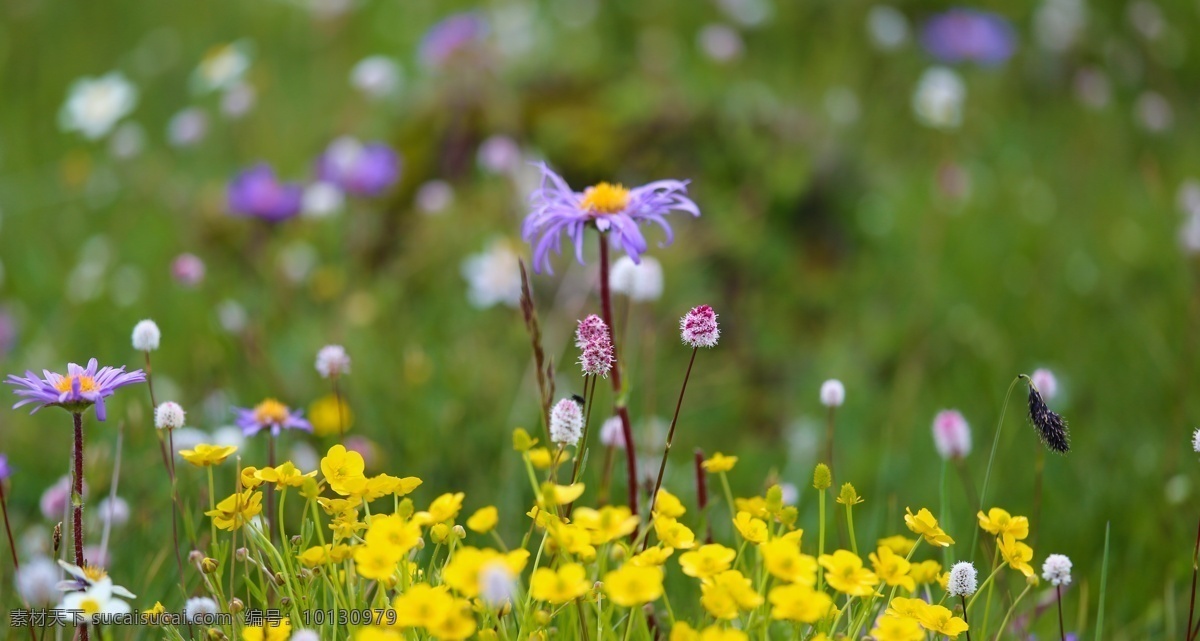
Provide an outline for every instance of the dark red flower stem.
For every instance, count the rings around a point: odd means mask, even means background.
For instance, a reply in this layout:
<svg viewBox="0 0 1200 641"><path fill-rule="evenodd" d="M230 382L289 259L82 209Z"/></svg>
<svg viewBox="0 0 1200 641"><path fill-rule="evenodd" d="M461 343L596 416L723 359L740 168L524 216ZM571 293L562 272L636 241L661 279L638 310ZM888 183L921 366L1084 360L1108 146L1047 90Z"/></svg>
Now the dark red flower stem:
<svg viewBox="0 0 1200 641"><path fill-rule="evenodd" d="M5 529L12 557L14 572L19 573L19 562L14 539L11 528L7 511L6 496L4 492L4 481L0 478L0 510L3 514ZM30 630L30 635L32 640L37 641L36 633L33 626L28 626ZM23 598L22 599L22 605L28 607Z"/></svg>
<svg viewBox="0 0 1200 641"><path fill-rule="evenodd" d="M598 232L600 261L600 294L603 319L608 326L613 339L613 365L610 378L614 395L614 409L621 421L625 445L628 491L628 502L632 515L638 515L638 492L635 447L629 414L622 395L621 374L621 362L618 356L616 329L613 325L612 301L609 280L609 251L606 235Z"/></svg>
<svg viewBox="0 0 1200 641"><path fill-rule="evenodd" d="M1066 641L1065 628L1062 603L1062 586L1056 586L1057 605L1060 628L1060 636L1062 641Z"/></svg>
<svg viewBox="0 0 1200 641"><path fill-rule="evenodd" d="M1187 628L1187 641L1192 641L1196 635L1192 625L1194 619L1197 582L1197 575L1200 568L1197 563L1200 562L1200 524L1198 524L1197 536L1193 556L1193 573L1191 587L1191 596L1189 600L1189 616Z"/></svg>
<svg viewBox="0 0 1200 641"><path fill-rule="evenodd" d="M83 548L83 506L84 502L83 491L83 462L84 444L82 417L81 413L75 412L73 416L74 426L74 463L72 496L73 512L73 530L75 565L82 567L84 563ZM80 628L80 638L84 641L88 641L89 636L87 624L85 622Z"/></svg>
<svg viewBox="0 0 1200 641"><path fill-rule="evenodd" d="M683 399L699 347L694 347L685 375L667 437L664 451L654 488L650 496L650 513L653 514L658 492L661 488L668 456L671 448Z"/></svg>
<svg viewBox="0 0 1200 641"><path fill-rule="evenodd" d="M713 543L712 535L711 524L708 520L706 511L708 504L708 498L707 475L703 467L705 455L701 448L696 448L694 454L694 467L697 491L698 512L703 515L706 529L706 543Z"/></svg>
<svg viewBox="0 0 1200 641"><path fill-rule="evenodd" d="M965 599L965 595L960 595L960 599L962 603L963 609L963 617L964 623L969 625L969 621L967 619L967 603ZM970 637L969 628L966 631L966 637L967 641L970 641Z"/></svg>

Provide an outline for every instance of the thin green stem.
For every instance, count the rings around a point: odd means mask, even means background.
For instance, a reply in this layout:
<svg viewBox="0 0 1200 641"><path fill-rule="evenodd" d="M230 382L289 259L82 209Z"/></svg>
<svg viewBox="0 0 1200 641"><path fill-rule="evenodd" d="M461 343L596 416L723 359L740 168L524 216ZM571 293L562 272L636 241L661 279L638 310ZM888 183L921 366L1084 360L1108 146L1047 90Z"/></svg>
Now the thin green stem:
<svg viewBox="0 0 1200 641"><path fill-rule="evenodd" d="M980 494L980 510L984 509L987 491L996 454L999 444L1007 406L1014 388L1024 375L1018 375L1010 384L1001 407L988 464ZM973 558L977 547L979 530L975 528L971 546L968 550L969 558Z"/></svg>
<svg viewBox="0 0 1200 641"><path fill-rule="evenodd" d="M1030 590L1033 587L1032 584L1027 584L1026 588L1022 591L1007 612L993 641L1000 641L1010 618L1017 606L1023 598Z"/></svg>

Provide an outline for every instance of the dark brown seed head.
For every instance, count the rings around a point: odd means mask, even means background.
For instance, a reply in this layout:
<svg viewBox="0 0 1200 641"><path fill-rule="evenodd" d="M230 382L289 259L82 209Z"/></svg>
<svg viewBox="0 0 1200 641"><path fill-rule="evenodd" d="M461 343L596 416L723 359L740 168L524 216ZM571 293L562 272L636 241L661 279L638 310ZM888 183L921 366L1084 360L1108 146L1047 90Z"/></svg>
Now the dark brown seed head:
<svg viewBox="0 0 1200 641"><path fill-rule="evenodd" d="M62 537L62 522L58 522L54 527L52 537L53 547L53 551L56 557L61 547Z"/></svg>
<svg viewBox="0 0 1200 641"><path fill-rule="evenodd" d="M1069 452L1070 448L1070 437L1069 430L1066 420L1060 415L1050 410L1036 387L1029 384L1029 420L1036 430L1042 443L1052 451L1062 454Z"/></svg>

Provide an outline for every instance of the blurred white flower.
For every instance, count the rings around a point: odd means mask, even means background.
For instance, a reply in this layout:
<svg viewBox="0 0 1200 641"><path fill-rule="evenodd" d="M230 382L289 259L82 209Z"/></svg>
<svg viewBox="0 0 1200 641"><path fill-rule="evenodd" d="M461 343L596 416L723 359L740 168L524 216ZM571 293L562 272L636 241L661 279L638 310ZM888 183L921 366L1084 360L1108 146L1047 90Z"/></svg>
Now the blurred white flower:
<svg viewBox="0 0 1200 641"><path fill-rule="evenodd" d="M186 413L178 403L171 401L167 401L158 405L154 413L154 424L157 429L162 429L175 430L184 427L186 423Z"/></svg>
<svg viewBox="0 0 1200 641"><path fill-rule="evenodd" d="M845 397L845 389L843 384L840 380L834 379L829 379L824 381L820 389L820 400L823 405L830 408L839 407L844 403Z"/></svg>
<svg viewBox="0 0 1200 641"><path fill-rule="evenodd" d="M132 332L131 340L133 348L137 351L144 352L153 351L159 348L161 337L161 330L153 320L149 319L145 319L137 323Z"/></svg>
<svg viewBox="0 0 1200 641"><path fill-rule="evenodd" d="M773 8L769 0L716 0L716 4L728 17L745 26L755 26L763 24L772 16Z"/></svg>
<svg viewBox="0 0 1200 641"><path fill-rule="evenodd" d="M478 308L487 308L500 303L513 307L518 305L521 294L521 283L518 257L508 242L503 239L493 239L484 252L470 256L462 262L461 272L469 287L468 299L472 305Z"/></svg>
<svg viewBox="0 0 1200 641"><path fill-rule="evenodd" d="M301 215L312 218L325 218L338 214L343 210L345 202L344 192L334 184L329 182L319 181L306 186L302 198Z"/></svg>
<svg viewBox="0 0 1200 641"><path fill-rule="evenodd" d="M444 212L454 201L454 192L449 183L441 180L432 180L421 185L416 194L415 199L418 209L427 214L438 214Z"/></svg>
<svg viewBox="0 0 1200 641"><path fill-rule="evenodd" d="M336 377L350 373L351 365L351 360L343 345L330 344L319 349L315 360L315 367L322 378Z"/></svg>
<svg viewBox="0 0 1200 641"><path fill-rule="evenodd" d="M909 24L904 14L892 6L886 5L875 5L868 12L866 25L869 36L875 47L883 51L892 51L902 47L909 39Z"/></svg>
<svg viewBox="0 0 1200 641"><path fill-rule="evenodd" d="M111 72L99 78L84 77L75 81L69 89L67 99L59 113L60 128L66 132L76 131L92 140L104 137L119 121L133 110L138 100L138 90L119 72Z"/></svg>
<svg viewBox="0 0 1200 641"><path fill-rule="evenodd" d="M645 255L640 256L640 264L635 264L629 256L623 255L614 262L610 272L610 287L613 292L628 296L631 300L640 302L657 300L662 296L664 279L661 264L651 256Z"/></svg>
<svg viewBox="0 0 1200 641"><path fill-rule="evenodd" d="M1179 211L1185 214L1191 214L1200 211L1200 181L1195 178L1186 178L1180 185L1176 193L1176 203Z"/></svg>
<svg viewBox="0 0 1200 641"><path fill-rule="evenodd" d="M1104 72L1096 68L1090 67L1079 70L1075 75L1073 81L1073 87L1076 98L1083 104L1092 109L1100 109L1108 105L1111 97L1111 86L1107 76Z"/></svg>
<svg viewBox="0 0 1200 641"><path fill-rule="evenodd" d="M1129 23L1147 40L1157 40L1164 32L1166 28L1166 22L1160 7L1150 0L1138 0L1127 5Z"/></svg>
<svg viewBox="0 0 1200 641"><path fill-rule="evenodd" d="M860 118L860 104L856 93L847 86L836 86L828 89L825 93L823 100L825 111L831 121L837 125L846 126L853 124Z"/></svg>
<svg viewBox="0 0 1200 641"><path fill-rule="evenodd" d="M321 456L309 443L302 441L297 441L290 450L289 458L297 468L302 471L309 471L319 469Z"/></svg>
<svg viewBox="0 0 1200 641"><path fill-rule="evenodd" d="M167 141L171 146L179 148L191 147L203 140L208 131L208 117L204 110L197 107L191 107L181 111L170 119L167 126Z"/></svg>
<svg viewBox="0 0 1200 641"><path fill-rule="evenodd" d="M606 446L621 449L625 449L625 443L622 419L618 416L614 416L609 418L603 423L600 434L601 443Z"/></svg>
<svg viewBox="0 0 1200 641"><path fill-rule="evenodd" d="M244 330L248 319L247 314L243 306L236 301L229 299L223 301L218 305L217 310L218 319L223 329L230 333L239 333Z"/></svg>
<svg viewBox="0 0 1200 641"><path fill-rule="evenodd" d="M1040 45L1049 51L1062 52L1071 48L1079 39L1086 25L1087 7L1082 0L1044 0L1034 13L1034 30Z"/></svg>
<svg viewBox="0 0 1200 641"><path fill-rule="evenodd" d="M60 572L58 566L50 559L43 557L37 557L23 563L16 575L17 592L28 605L36 607L45 607L54 604L62 593L57 588Z"/></svg>
<svg viewBox="0 0 1200 641"><path fill-rule="evenodd" d="M350 84L370 98L377 99L385 98L397 92L401 83L401 70L397 63L387 56L377 55L365 58L357 63L353 68L350 75Z"/></svg>
<svg viewBox="0 0 1200 641"><path fill-rule="evenodd" d="M1185 216L1185 218L1180 228L1179 233L1180 242L1183 248L1189 253L1200 253L1200 212L1195 212Z"/></svg>
<svg viewBox="0 0 1200 641"><path fill-rule="evenodd" d="M506 174L517 168L521 161L522 154L519 145L510 137L503 135L493 135L482 142L477 153L477 161L480 167L486 171L497 174Z"/></svg>
<svg viewBox="0 0 1200 641"><path fill-rule="evenodd" d="M697 45L701 52L707 57L715 62L726 63L741 57L744 51L744 43L740 33L736 30L724 24L709 24L702 28L697 35Z"/></svg>
<svg viewBox="0 0 1200 641"><path fill-rule="evenodd" d="M1041 394L1044 400L1049 401L1053 399L1057 395L1058 387L1057 379L1051 370L1044 368L1038 368L1030 376L1032 382Z"/></svg>
<svg viewBox="0 0 1200 641"><path fill-rule="evenodd" d="M310 12L317 18L323 20L329 20L339 17L344 14L352 8L354 4L354 0L309 0L308 4ZM293 641L299 641L299 637L293 635Z"/></svg>
<svg viewBox="0 0 1200 641"><path fill-rule="evenodd" d="M1147 91L1140 95L1135 104L1135 119L1140 126L1151 133L1161 133L1172 127L1174 118L1173 108L1166 98L1157 92Z"/></svg>
<svg viewBox="0 0 1200 641"><path fill-rule="evenodd" d="M114 596L112 580L107 576L79 592L70 592L64 595L62 601L55 609L57 614L62 620L79 622L88 621L99 615L107 615L122 614L130 612L130 604Z"/></svg>
<svg viewBox="0 0 1200 641"><path fill-rule="evenodd" d="M226 425L217 429L212 433L211 444L222 446L233 446L241 449L245 444L246 439L243 430L239 427Z"/></svg>
<svg viewBox="0 0 1200 641"><path fill-rule="evenodd" d="M125 500L119 497L114 497L110 498L106 497L98 503L98 511L100 518L109 520L112 526L117 527L125 525L129 520L131 513L129 505Z"/></svg>
<svg viewBox="0 0 1200 641"><path fill-rule="evenodd" d="M504 606L513 600L516 590L516 585L514 573L505 561L500 559L496 559L487 563L480 569L478 577L479 585L479 593L486 604L493 608Z"/></svg>
<svg viewBox="0 0 1200 641"><path fill-rule="evenodd" d="M219 613L220 609L215 600L207 597L194 597L187 600L185 604L185 617L188 622L204 623L207 616Z"/></svg>
<svg viewBox="0 0 1200 641"><path fill-rule="evenodd" d="M305 282L319 262L319 257L314 247L309 243L297 240L288 244L279 252L278 263L283 274L291 283L298 284Z"/></svg>
<svg viewBox="0 0 1200 641"><path fill-rule="evenodd" d="M799 499L799 489L795 484L788 482L780 484L781 492L781 498L784 505L791 506L796 505Z"/></svg>
<svg viewBox="0 0 1200 641"><path fill-rule="evenodd" d="M172 436L176 459L180 459L178 452L184 449L193 449L198 445L206 443L211 443L211 436L207 433L197 428L191 427L183 427L183 428L172 430Z"/></svg>
<svg viewBox="0 0 1200 641"><path fill-rule="evenodd" d="M935 66L926 70L921 77L912 97L912 108L919 122L929 127L948 130L960 127L962 120L963 104L966 97L966 87L961 78L955 71L945 67Z"/></svg>
<svg viewBox="0 0 1200 641"><path fill-rule="evenodd" d="M216 90L226 90L240 83L251 62L251 46L246 40L214 46L208 50L195 71L192 78L193 88L200 92Z"/></svg>
<svg viewBox="0 0 1200 641"><path fill-rule="evenodd" d="M252 110L257 100L257 92L253 86L245 82L239 82L227 90L221 98L220 107L221 113L229 119L234 120L241 118Z"/></svg>
<svg viewBox="0 0 1200 641"><path fill-rule="evenodd" d="M1072 579L1071 575L1072 567L1072 563L1067 556L1060 554L1051 554L1044 560L1042 577L1056 587L1069 585Z"/></svg>
<svg viewBox="0 0 1200 641"><path fill-rule="evenodd" d="M142 127L136 122L125 122L116 128L109 140L109 152L115 159L126 160L135 157L141 153L145 145L145 133Z"/></svg>

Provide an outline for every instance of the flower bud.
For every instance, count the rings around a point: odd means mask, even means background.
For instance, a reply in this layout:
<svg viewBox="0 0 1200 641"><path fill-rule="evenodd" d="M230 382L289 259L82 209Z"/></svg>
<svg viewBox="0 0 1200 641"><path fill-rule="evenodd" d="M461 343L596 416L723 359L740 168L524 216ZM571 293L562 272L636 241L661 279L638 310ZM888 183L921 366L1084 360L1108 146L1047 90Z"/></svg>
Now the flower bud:
<svg viewBox="0 0 1200 641"><path fill-rule="evenodd" d="M216 628L212 628L207 631L207 638L211 641L227 641L228 637L220 630Z"/></svg>
<svg viewBox="0 0 1200 641"><path fill-rule="evenodd" d="M301 544L302 540L301 535L295 535L291 537L290 541L293 546L297 546Z"/></svg>
<svg viewBox="0 0 1200 641"><path fill-rule="evenodd" d="M816 490L824 490L830 487L832 483L832 478L830 469L826 464L820 463L815 467L813 478L813 485Z"/></svg>
<svg viewBox="0 0 1200 641"><path fill-rule="evenodd" d="M287 584L286 578L282 572L276 572L272 577L275 584L279 586L283 586Z"/></svg>
<svg viewBox="0 0 1200 641"><path fill-rule="evenodd" d="M455 537L461 540L466 537L466 532L463 526L456 524L453 528L453 533Z"/></svg>
<svg viewBox="0 0 1200 641"><path fill-rule="evenodd" d="M203 573L207 574L211 574L217 570L219 566L217 561L210 557L204 557L200 562L200 568Z"/></svg>
<svg viewBox="0 0 1200 641"><path fill-rule="evenodd" d="M235 552L235 559L239 562L245 562L248 557L248 549L245 547L238 547Z"/></svg>
<svg viewBox="0 0 1200 641"><path fill-rule="evenodd" d="M195 564L200 563L205 557L201 551L197 550L194 550L189 553L188 557L189 563Z"/></svg>
<svg viewBox="0 0 1200 641"><path fill-rule="evenodd" d="M281 608L286 608L290 607L291 603L291 598L286 596L281 598L280 602Z"/></svg>
<svg viewBox="0 0 1200 641"><path fill-rule="evenodd" d="M232 614L237 614L244 610L245 606L242 600L236 597L229 600L229 609Z"/></svg>
<svg viewBox="0 0 1200 641"><path fill-rule="evenodd" d="M543 627L550 623L551 619L550 613L544 610L538 610L535 614L535 620L538 625Z"/></svg>

